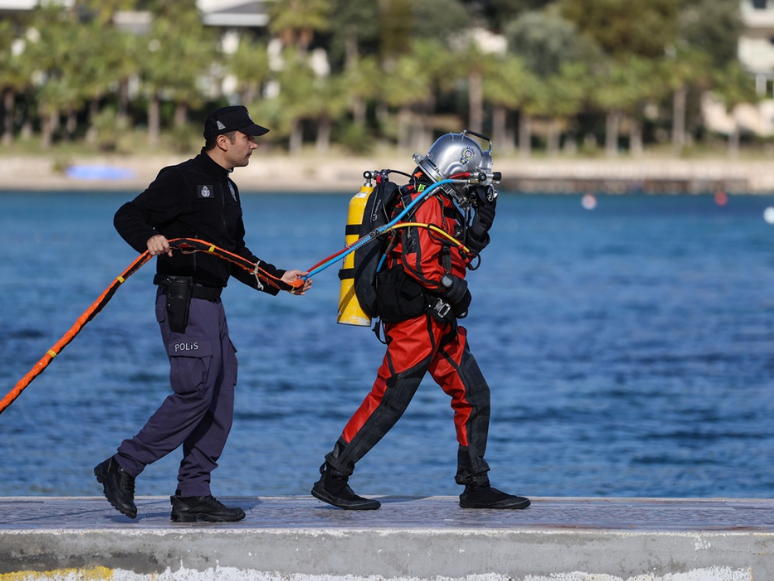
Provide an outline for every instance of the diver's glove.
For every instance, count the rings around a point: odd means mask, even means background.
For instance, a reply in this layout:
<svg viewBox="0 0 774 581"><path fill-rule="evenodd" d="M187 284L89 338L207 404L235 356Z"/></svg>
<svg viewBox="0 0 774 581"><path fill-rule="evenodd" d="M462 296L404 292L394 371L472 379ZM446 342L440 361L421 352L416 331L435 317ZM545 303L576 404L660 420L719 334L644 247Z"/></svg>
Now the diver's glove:
<svg viewBox="0 0 774 581"><path fill-rule="evenodd" d="M490 242L490 237L488 233L493 224L496 208L496 198L489 202L486 197L483 197L481 202L478 203L475 214L468 232L466 244L473 251L477 253L481 252Z"/></svg>
<svg viewBox="0 0 774 581"><path fill-rule="evenodd" d="M478 241L483 241L486 235L492 226L495 217L496 209L496 198L489 202L485 196L482 202L478 204L474 218L471 227L471 233Z"/></svg>

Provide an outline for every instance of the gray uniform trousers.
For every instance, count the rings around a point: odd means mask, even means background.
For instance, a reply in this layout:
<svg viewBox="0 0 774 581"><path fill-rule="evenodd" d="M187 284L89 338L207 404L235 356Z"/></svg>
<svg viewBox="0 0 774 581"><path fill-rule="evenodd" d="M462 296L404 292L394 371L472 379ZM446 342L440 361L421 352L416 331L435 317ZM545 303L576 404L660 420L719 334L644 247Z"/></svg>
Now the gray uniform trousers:
<svg viewBox="0 0 774 581"><path fill-rule="evenodd" d="M178 474L177 496L210 496L210 474L216 467L232 425L234 408L234 389L237 378L237 361L234 348L229 337L224 308L219 297L215 302L195 298L191 299L188 324L183 334L170 331L166 313L166 296L161 288L156 299L156 315L170 362L170 382L173 393L167 397L136 436L122 442L115 457L117 462L131 476L138 476L146 466L161 458L182 445L183 455Z"/></svg>

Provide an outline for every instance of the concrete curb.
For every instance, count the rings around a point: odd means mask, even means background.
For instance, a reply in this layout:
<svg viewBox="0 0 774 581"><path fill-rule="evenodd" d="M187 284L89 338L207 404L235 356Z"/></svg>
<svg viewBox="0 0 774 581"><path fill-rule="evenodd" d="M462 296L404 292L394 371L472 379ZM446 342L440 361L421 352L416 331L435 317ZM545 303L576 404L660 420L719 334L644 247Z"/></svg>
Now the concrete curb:
<svg viewBox="0 0 774 581"><path fill-rule="evenodd" d="M454 497L381 497L383 507L377 511L359 512L341 511L308 497L253 497L222 499L226 504L243 506L249 514L243 522L228 524L173 524L169 519L169 500L165 497L138 497L139 519L131 520L114 511L103 498L59 498L25 497L0 499L0 581L44 579L209 580L253 579L351 581L361 580L574 581L757 581L774 579L774 500L740 499L640 499L536 498L529 509L520 511L462 510Z"/></svg>

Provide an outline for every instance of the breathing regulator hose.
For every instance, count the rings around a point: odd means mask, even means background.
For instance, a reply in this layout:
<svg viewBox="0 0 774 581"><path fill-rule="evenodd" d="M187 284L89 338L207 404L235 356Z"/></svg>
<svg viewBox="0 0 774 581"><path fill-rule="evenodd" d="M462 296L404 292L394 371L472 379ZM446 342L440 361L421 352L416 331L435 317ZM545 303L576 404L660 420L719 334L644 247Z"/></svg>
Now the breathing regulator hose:
<svg viewBox="0 0 774 581"><path fill-rule="evenodd" d="M411 212L414 208L435 193L437 188L447 184L472 183L480 183L487 178L484 174L462 179L444 179L434 183L423 190L422 195L417 197L402 210L394 219L357 240L336 253L319 262L308 270L308 274L301 278L305 280L315 275L341 260L359 248L371 242L385 233L397 227L401 219Z"/></svg>

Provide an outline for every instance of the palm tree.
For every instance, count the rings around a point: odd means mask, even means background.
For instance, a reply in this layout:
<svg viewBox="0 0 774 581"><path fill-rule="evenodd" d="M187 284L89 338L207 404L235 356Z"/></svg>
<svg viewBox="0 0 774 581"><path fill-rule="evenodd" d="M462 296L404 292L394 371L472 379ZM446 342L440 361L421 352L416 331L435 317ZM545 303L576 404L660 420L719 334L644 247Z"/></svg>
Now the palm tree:
<svg viewBox="0 0 774 581"><path fill-rule="evenodd" d="M412 132L414 136L413 143L416 143L416 118L415 109L426 103L432 96L431 79L423 65L415 54L407 54L399 57L387 72L385 82L388 88L383 95L383 99L388 106L398 108L397 138L397 146L400 151L406 151L410 149L412 142Z"/></svg>
<svg viewBox="0 0 774 581"><path fill-rule="evenodd" d="M507 54L499 58L499 62L484 79L483 90L485 101L493 106L492 130L493 142L498 149L508 152L513 148L514 140L507 130L507 112L512 111L517 111L523 106L529 93L530 88L534 83L534 75L529 71L522 58Z"/></svg>
<svg viewBox="0 0 774 581"><path fill-rule="evenodd" d="M329 0L277 0L270 9L269 31L278 36L286 47L293 46L301 53L305 53L313 38L315 32L323 32L328 30L330 26L329 16L332 8Z"/></svg>
<svg viewBox="0 0 774 581"><path fill-rule="evenodd" d="M263 42L242 39L235 52L226 58L226 69L236 78L237 84L236 89L242 103L251 103L259 97L261 88L269 77L270 70L268 51L266 46Z"/></svg>
<svg viewBox="0 0 774 581"><path fill-rule="evenodd" d="M382 89L381 79L382 75L378 62L375 57L370 56L358 60L344 71L342 81L342 88L349 100L354 124L359 127L364 127L366 122L367 102L377 97Z"/></svg>
<svg viewBox="0 0 774 581"><path fill-rule="evenodd" d="M60 125L60 117L63 111L69 114L71 120L81 98L79 87L81 60L78 56L78 44L81 28L76 20L74 11L64 11L57 6L45 4L34 10L31 19L31 31L36 31L27 35L33 39L27 47L28 56L36 65L34 76L38 81L36 91L39 113L41 117L41 144L43 148L51 147L55 133ZM74 128L69 124L68 131Z"/></svg>
<svg viewBox="0 0 774 581"><path fill-rule="evenodd" d="M678 47L670 51L669 57L661 62L661 74L665 84L672 92L673 111L672 118L672 140L675 153L681 153L686 143L686 117L688 92L690 87L706 85L711 74L708 54Z"/></svg>
<svg viewBox="0 0 774 581"><path fill-rule="evenodd" d="M30 88L31 64L28 54L25 54L25 41L16 35L14 24L9 20L1 20L0 25L0 60L3 64L0 68L0 93L2 93L2 99L4 114L2 136L2 144L8 146L12 144L14 137L14 117L16 96Z"/></svg>
<svg viewBox="0 0 774 581"><path fill-rule="evenodd" d="M140 51L143 84L149 99L148 114L148 142L153 148L158 144L161 126L161 107L162 95L168 95L175 104L174 126L179 127L185 123L186 112L189 106L198 107L203 103L203 94L198 82L209 70L216 56L216 42L210 31L205 30L196 11L186 2L187 9L171 10L172 6L163 3L156 14L147 41Z"/></svg>
<svg viewBox="0 0 774 581"><path fill-rule="evenodd" d="M548 118L548 132L547 147L549 155L558 153L561 133L568 126L571 119L581 112L587 99L589 78L588 70L585 64L576 62L574 63L563 63L560 67L558 74L552 75L545 80L546 88L546 97L543 104L541 113Z"/></svg>
<svg viewBox="0 0 774 581"><path fill-rule="evenodd" d="M318 76L314 81L315 90L307 105L307 115L310 120L315 120L317 124L316 152L323 154L328 152L330 145L330 137L333 122L343 116L347 109L347 94L342 90L343 80L340 75L329 75L325 76Z"/></svg>
<svg viewBox="0 0 774 581"><path fill-rule="evenodd" d="M428 78L429 89L423 102L419 105L421 109L418 121L414 149L419 150L427 150L434 140L432 133L434 126L433 120L439 96L449 93L453 90L458 79L458 67L457 54L451 50L446 44L437 39L431 38L420 38L412 43L412 53L414 57L421 65Z"/></svg>
<svg viewBox="0 0 774 581"><path fill-rule="evenodd" d="M314 108L313 104L318 90L315 74L305 57L293 48L285 51L284 68L276 73L276 81L280 91L276 97L264 100L257 109L261 114L263 118L273 120L276 126L276 135L289 137L288 147L291 154L300 154L303 142L303 120L310 117Z"/></svg>
<svg viewBox="0 0 774 581"><path fill-rule="evenodd" d="M630 149L635 155L642 152L642 144L640 115L644 105L648 100L657 98L663 91L654 76L655 68L650 61L635 56L631 56L622 61L610 61L597 70L595 87L592 97L593 102L606 112L606 152L608 156L616 156L618 149L618 139L620 125L624 117L628 117L632 125L630 140Z"/></svg>

